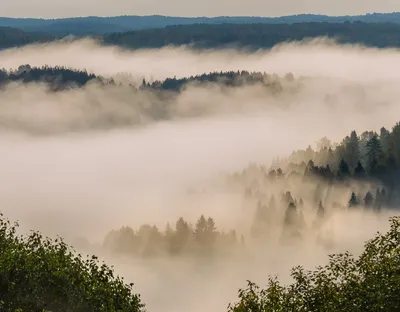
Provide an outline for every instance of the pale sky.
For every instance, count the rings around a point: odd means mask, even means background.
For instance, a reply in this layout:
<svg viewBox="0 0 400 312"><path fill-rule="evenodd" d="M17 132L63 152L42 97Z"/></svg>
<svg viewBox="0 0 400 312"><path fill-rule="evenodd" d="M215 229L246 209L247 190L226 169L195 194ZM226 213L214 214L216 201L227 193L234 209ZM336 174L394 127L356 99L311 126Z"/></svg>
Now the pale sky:
<svg viewBox="0 0 400 312"><path fill-rule="evenodd" d="M276 16L288 15L302 13L315 13L331 15L350 15L377 12L389 12L400 11L400 0L185 0L67 0L0 0L0 16L19 17L38 17L49 18L58 17L89 16L93 15L104 16L127 15L150 15L155 14L175 16L209 16L229 15Z"/></svg>

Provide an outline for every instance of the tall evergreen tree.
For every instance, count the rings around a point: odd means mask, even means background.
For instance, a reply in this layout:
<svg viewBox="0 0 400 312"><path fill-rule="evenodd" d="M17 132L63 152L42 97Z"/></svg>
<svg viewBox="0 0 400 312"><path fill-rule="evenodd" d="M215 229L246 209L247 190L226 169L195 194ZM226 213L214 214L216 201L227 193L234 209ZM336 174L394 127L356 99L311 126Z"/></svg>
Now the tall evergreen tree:
<svg viewBox="0 0 400 312"><path fill-rule="evenodd" d="M374 134L368 141L366 145L367 151L369 170L370 171L374 171L377 167L380 158L382 154L382 147L381 143L377 134Z"/></svg>
<svg viewBox="0 0 400 312"><path fill-rule="evenodd" d="M346 161L342 158L339 165L338 176L340 178L345 178L349 176L350 174L350 170L348 165Z"/></svg>
<svg viewBox="0 0 400 312"><path fill-rule="evenodd" d="M370 208L373 207L374 202L374 198L371 192L369 191L368 191L365 196L363 200L364 204L364 205L366 208Z"/></svg>
<svg viewBox="0 0 400 312"><path fill-rule="evenodd" d="M376 211L380 211L382 206L382 197L381 192L379 188L377 188L376 191L374 202L374 208Z"/></svg>
<svg viewBox="0 0 400 312"><path fill-rule="evenodd" d="M364 178L366 176L366 172L363 166L359 160L355 169L354 168L354 173L355 177L360 178Z"/></svg>
<svg viewBox="0 0 400 312"><path fill-rule="evenodd" d="M348 204L349 208L352 208L358 206L359 202L358 204L358 200L356 194L353 192L352 191L351 197Z"/></svg>
<svg viewBox="0 0 400 312"><path fill-rule="evenodd" d="M317 218L319 219L323 219L325 216L325 209L322 203L322 201L320 201L318 205L317 212Z"/></svg>
<svg viewBox="0 0 400 312"><path fill-rule="evenodd" d="M349 139L346 143L345 149L346 151L346 158L349 168L353 171L360 159L360 152L359 139L357 134L356 131L352 131Z"/></svg>

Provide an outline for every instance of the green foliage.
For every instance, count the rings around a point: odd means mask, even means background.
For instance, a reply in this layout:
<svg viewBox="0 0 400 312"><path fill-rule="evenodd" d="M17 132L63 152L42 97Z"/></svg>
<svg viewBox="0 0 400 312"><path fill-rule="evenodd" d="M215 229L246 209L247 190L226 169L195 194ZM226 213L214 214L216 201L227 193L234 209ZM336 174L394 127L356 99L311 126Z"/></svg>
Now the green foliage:
<svg viewBox="0 0 400 312"><path fill-rule="evenodd" d="M115 276L113 270L103 263L99 263L98 258L94 256L84 260L81 255L77 255L59 238L54 241L43 237L35 231L25 237L16 234L17 224L13 225L0 214L0 311L40 312L44 311L67 312L137 312L144 311L144 306L141 302L140 296L132 293L133 284L126 285L121 277Z"/></svg>
<svg viewBox="0 0 400 312"><path fill-rule="evenodd" d="M366 243L364 252L357 258L347 252L329 256L329 262L326 266L322 266L313 271L307 271L300 266L293 269L291 275L294 280L292 284L283 287L277 279L270 278L266 289L261 289L252 282L248 281L248 288L239 290L239 302L229 306L229 312L272 312L301 311L306 312L311 311L375 312L380 311L390 312L400 311L400 217L392 217L390 229L386 234L377 233L376 237Z"/></svg>

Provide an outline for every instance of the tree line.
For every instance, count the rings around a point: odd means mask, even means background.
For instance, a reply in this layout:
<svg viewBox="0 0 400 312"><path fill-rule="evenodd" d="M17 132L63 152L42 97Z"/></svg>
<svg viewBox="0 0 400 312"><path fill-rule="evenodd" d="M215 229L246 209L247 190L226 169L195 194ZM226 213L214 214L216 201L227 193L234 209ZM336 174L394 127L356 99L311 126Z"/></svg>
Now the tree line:
<svg viewBox="0 0 400 312"><path fill-rule="evenodd" d="M136 91L144 90L151 91L165 91L178 93L182 91L190 85L204 86L213 82L225 87L251 86L256 84L264 86L273 92L278 92L283 91L282 80L289 83L296 81L292 73L288 73L283 78L275 74L269 74L265 72L251 72L243 70L239 71L213 72L181 78L167 78L162 81L147 81L143 78L141 84L136 85L132 82L127 83L129 87ZM60 91L74 87L82 87L91 82L97 82L103 85L119 86L126 83L117 83L114 78L109 78L90 73L85 70L81 70L59 66L52 67L47 65L39 67L26 64L14 69L0 69L0 87L1 87L13 82L30 83L45 83L54 91Z"/></svg>
<svg viewBox="0 0 400 312"><path fill-rule="evenodd" d="M315 151L310 145L307 149L295 151L286 159L281 159L274 162L273 167L284 167L288 173L302 173L306 177L319 178L332 183L340 183L347 184L352 181L372 181L386 189L385 194L385 206L398 206L400 196L399 192L400 180L400 123L396 123L391 129L387 129L383 126L378 133L374 131L365 131L359 135L356 131L353 131L338 144L334 144L326 137L321 139ZM357 199L357 203L362 201L363 197ZM379 197L382 195L377 192L375 197ZM366 198L370 198L369 194Z"/></svg>
<svg viewBox="0 0 400 312"><path fill-rule="evenodd" d="M169 46L189 45L197 49L204 49L229 47L244 48L254 50L264 48L271 48L280 43L319 37L326 37L337 39L339 43L350 43L382 48L387 47L400 47L400 25L392 23L365 23L356 21L343 23L310 22L287 24L208 24L178 25L157 29L149 29L118 33L107 34L102 37L102 42L107 45L114 45L129 49L152 48L158 48Z"/></svg>
<svg viewBox="0 0 400 312"><path fill-rule="evenodd" d="M108 80L100 76L96 76L94 73L89 73L85 70L72 69L61 66L52 67L48 66L37 67L28 64L19 66L17 69L12 69L8 70L4 69L0 69L0 87L3 87L12 82L29 83L44 83L49 86L50 89L54 91L58 91L73 87L82 87L92 80L102 83L112 83L112 80Z"/></svg>
<svg viewBox="0 0 400 312"><path fill-rule="evenodd" d="M194 226L182 218L178 219L173 227L168 223L162 232L155 225L143 224L136 231L132 228L128 226L109 232L104 239L103 245L105 249L114 253L145 257L190 255L199 256L209 256L222 252L226 254L231 254L236 248L245 244L243 234L239 238L235 230L231 230L227 232L222 231L218 231L215 222L213 218L201 215Z"/></svg>
<svg viewBox="0 0 400 312"><path fill-rule="evenodd" d="M225 87L235 87L257 85L261 85L267 88L273 92L279 92L283 90L283 87L281 83L281 77L275 74L268 74L265 72L251 72L243 70L239 71L214 72L206 73L188 77L178 78L175 77L166 79L162 81L147 82L144 78L140 87L142 89L171 91L178 92L183 90L189 86L204 86L211 83L216 83ZM296 81L293 74L289 73L283 77L283 81L290 82Z"/></svg>
<svg viewBox="0 0 400 312"><path fill-rule="evenodd" d="M56 36L71 35L79 36L86 35L98 35L108 33L121 32L142 29L162 28L167 26L176 25L205 24L219 24L226 23L237 24L260 23L275 24L309 22L323 22L342 23L348 21L352 22L359 21L370 23L380 23L385 22L400 23L400 13L392 12L394 13L376 13L363 15L349 16L332 16L313 14L300 14L288 16L276 17L236 16L202 17L179 17L155 15L147 16L122 16L100 17L96 16L52 19L26 18L14 18L0 17L0 26L13 27L29 32L38 32Z"/></svg>
<svg viewBox="0 0 400 312"><path fill-rule="evenodd" d="M96 29L91 21L86 21L87 30L86 31L78 24L73 25L72 29L81 36L92 37L106 45L112 45L130 49L153 48L159 48L172 45L172 46L189 45L197 49L204 49L230 47L236 47L250 49L270 48L281 42L304 40L308 38L325 37L336 39L341 43L359 44L381 48L400 46L400 24L387 22L377 23L356 21L343 23L317 22L282 23L278 24L270 23L227 23L215 24L199 23L188 25L170 25L164 28L141 29L132 31L107 33L99 35L108 26L101 23L102 30ZM54 35L43 32L27 32L20 29L5 27L0 27L0 49L25 46L27 44L50 42L61 38L68 34ZM108 28L111 32L113 27Z"/></svg>
<svg viewBox="0 0 400 312"><path fill-rule="evenodd" d="M280 191L278 197L272 194L268 200L260 199L256 190L249 187L245 190L244 198L251 205L247 205L245 213L252 214L252 221L250 225L242 224L241 233L234 229L227 231L219 230L213 218L202 215L196 222L194 226L181 216L172 227L168 222L162 231L156 225L144 224L135 230L129 226L124 226L119 229L110 231L104 239L103 246L109 252L137 257L190 256L199 257L210 257L223 255L228 256L234 256L236 252L244 253L246 246L260 243L264 245L276 237L270 234L277 229L283 243L290 243L302 240L305 231L313 231L317 239L320 234L319 230L333 210L346 211L351 211L355 209L364 209L378 214L386 204L385 188L375 190L377 195L373 196L371 190L367 192L360 202L353 191L346 205L335 205L326 207L327 203L322 198L315 201L303 200L302 196L297 198L289 191ZM306 206L312 210L314 215L311 223L307 223L304 216ZM317 241L327 247L332 241Z"/></svg>

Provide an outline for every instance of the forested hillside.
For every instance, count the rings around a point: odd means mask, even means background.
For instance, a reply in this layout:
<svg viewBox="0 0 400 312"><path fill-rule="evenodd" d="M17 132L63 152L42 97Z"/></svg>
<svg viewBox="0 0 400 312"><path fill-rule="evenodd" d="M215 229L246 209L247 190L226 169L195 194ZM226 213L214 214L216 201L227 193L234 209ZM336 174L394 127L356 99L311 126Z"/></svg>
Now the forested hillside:
<svg viewBox="0 0 400 312"><path fill-rule="evenodd" d="M318 151L309 147L305 150L295 151L289 158L273 163L270 168L264 164L253 164L239 172L227 176L227 185L233 187L234 191L243 194L244 201L249 203L247 214L253 214L252 223L243 237L243 228L220 232L213 218L202 215L193 226L181 217L172 228L170 224L160 230L154 225L144 224L137 231L127 226L109 233L105 238L104 247L113 252L134 256L157 257L168 255L199 255L208 256L233 255L238 252L242 253L246 243L254 240L266 243L272 238L271 234L278 221L282 223L283 235L289 234L288 238L301 238L308 229L312 229L316 237L320 236L319 227L328 215L338 211L350 211L360 209L376 213L389 209L397 209L400 201L400 122L390 130L382 128L379 135L372 131L365 131L360 136L354 131L339 144L334 145L326 137L320 141ZM308 210L313 211L312 223L306 223L303 214ZM328 246L330 241L321 240L320 244ZM343 196L343 189L348 196L340 199L339 193Z"/></svg>
<svg viewBox="0 0 400 312"><path fill-rule="evenodd" d="M0 26L0 50L9 48L22 46L35 43L47 42L53 40L54 38L53 36L45 34L32 32L26 32L17 28L3 27Z"/></svg>
<svg viewBox="0 0 400 312"><path fill-rule="evenodd" d="M214 48L231 46L251 48L251 49L270 48L279 43L290 41L296 41L308 38L327 37L336 39L341 43L354 43L379 47L400 47L400 25L387 23L365 23L361 22L347 23L326 23L305 22L290 24L222 24L218 25L204 24L171 26L161 29L152 29L122 33L117 33L105 35L103 40L105 44L116 45L126 48L136 49L141 48L159 48L168 45L192 45L196 48Z"/></svg>
<svg viewBox="0 0 400 312"><path fill-rule="evenodd" d="M348 21L352 22L359 21L369 23L400 23L400 13L375 13L373 14L351 16L331 16L311 14L304 14L276 17L236 16L202 17L179 17L155 15L149 16L126 16L98 17L94 16L84 17L52 19L18 18L12 18L0 17L0 26L12 27L21 29L29 32L36 31L42 32L58 36L63 36L71 34L76 35L98 35L113 32L121 32L135 30L155 28L162 28L173 25L210 24L219 24L228 23L232 24L265 23L270 24L322 22L341 23Z"/></svg>
<svg viewBox="0 0 400 312"><path fill-rule="evenodd" d="M351 43L382 48L387 47L400 47L400 24L392 23L378 23L350 22L340 23L318 22L304 22L291 24L268 24L260 23L238 24L200 24L168 26L164 28L158 28L121 32L105 25L101 26L110 30L109 34L100 35L100 30L94 24L84 27L78 24L74 26L76 31L71 31L79 37L86 36L92 36L106 44L130 49L151 48L159 48L170 45L189 45L199 49L229 47L236 47L252 49L270 48L279 43L319 37L328 37L337 40L341 43ZM46 42L62 38L70 33L50 34L39 29L40 33L27 32L17 29L2 27L0 31L0 49L21 46L36 42ZM63 25L48 26L54 29Z"/></svg>

